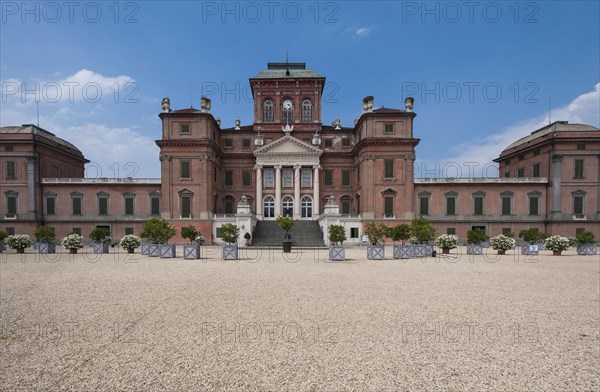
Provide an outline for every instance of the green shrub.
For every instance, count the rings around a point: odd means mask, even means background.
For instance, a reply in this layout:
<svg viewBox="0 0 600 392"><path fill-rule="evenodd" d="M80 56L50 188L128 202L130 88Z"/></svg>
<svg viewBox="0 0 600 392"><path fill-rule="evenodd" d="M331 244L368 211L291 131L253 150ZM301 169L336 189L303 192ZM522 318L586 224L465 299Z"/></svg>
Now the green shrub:
<svg viewBox="0 0 600 392"><path fill-rule="evenodd" d="M411 232L415 239L417 243L426 243L432 240L435 236L435 230L431 224L425 219L421 217L422 218L417 218L412 220L411 225Z"/></svg>
<svg viewBox="0 0 600 392"><path fill-rule="evenodd" d="M479 244L489 239L489 237L485 232L483 229L477 228L476 229L468 230L467 233L467 242L471 244Z"/></svg>
<svg viewBox="0 0 600 392"><path fill-rule="evenodd" d="M153 218L144 223L143 229L139 237L146 239L150 242L163 244L168 242L176 233L175 228L167 221L163 219Z"/></svg>
<svg viewBox="0 0 600 392"><path fill-rule="evenodd" d="M27 235L18 234L16 235L12 235L7 237L5 242L7 246L13 249L24 249L29 247L32 246L32 242L29 236Z"/></svg>
<svg viewBox="0 0 600 392"><path fill-rule="evenodd" d="M96 227L90 232L89 237L92 240L98 243L110 243L111 241L110 235L110 231L108 228L100 227Z"/></svg>
<svg viewBox="0 0 600 392"><path fill-rule="evenodd" d="M2 241L8 237L8 233L5 231L4 230L0 230L0 241Z"/></svg>
<svg viewBox="0 0 600 392"><path fill-rule="evenodd" d="M340 225L333 224L328 226L328 238L330 243L334 245L342 245L343 241L347 239L345 227L341 225Z"/></svg>
<svg viewBox="0 0 600 392"><path fill-rule="evenodd" d="M123 249L128 250L132 250L141 246L141 240L138 236L131 234L127 235L125 235L120 241L120 245Z"/></svg>
<svg viewBox="0 0 600 392"><path fill-rule="evenodd" d="M410 239L411 233L411 228L409 225L405 224L399 224L401 225L397 225L392 228L392 237L393 241L402 241L402 244L404 244L406 240Z"/></svg>
<svg viewBox="0 0 600 392"><path fill-rule="evenodd" d="M364 234L368 236L370 245L378 245L382 243L386 233L388 229L386 225L380 222L368 222L365 226Z"/></svg>
<svg viewBox="0 0 600 392"><path fill-rule="evenodd" d="M277 224L285 231L284 238L285 241L289 240L290 236L289 237L289 232L294 225L295 223L292 217L278 217L277 220Z"/></svg>
<svg viewBox="0 0 600 392"><path fill-rule="evenodd" d="M595 238L593 233L589 231L583 231L579 233L578 233L576 237L576 240L577 244L585 245L586 244L595 244Z"/></svg>
<svg viewBox="0 0 600 392"><path fill-rule="evenodd" d="M34 232L34 235L37 241L41 243L52 243L55 239L56 235L54 229L49 228L44 226L38 226Z"/></svg>
<svg viewBox="0 0 600 392"><path fill-rule="evenodd" d="M191 225L190 226L184 227L181 230L181 234L183 239L188 239L190 243L194 242L199 233L195 226Z"/></svg>
<svg viewBox="0 0 600 392"><path fill-rule="evenodd" d="M228 244L232 244L237 243L237 242L239 235L239 228L235 225L230 223L226 223L221 226L221 238L224 242Z"/></svg>
<svg viewBox="0 0 600 392"><path fill-rule="evenodd" d="M531 244L534 244L540 241L541 239L542 234L540 232L537 228L530 228L528 229L524 229L519 232L518 237Z"/></svg>
<svg viewBox="0 0 600 392"><path fill-rule="evenodd" d="M70 234L63 238L61 243L64 248L67 249L80 249L84 247L83 238L82 236L74 233Z"/></svg>

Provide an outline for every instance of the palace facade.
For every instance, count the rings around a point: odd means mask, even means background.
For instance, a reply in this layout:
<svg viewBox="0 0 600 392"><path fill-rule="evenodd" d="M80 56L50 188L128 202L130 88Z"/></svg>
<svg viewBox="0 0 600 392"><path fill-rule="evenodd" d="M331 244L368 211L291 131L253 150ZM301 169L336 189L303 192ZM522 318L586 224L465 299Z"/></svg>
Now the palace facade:
<svg viewBox="0 0 600 392"><path fill-rule="evenodd" d="M415 148L419 142L413 128L415 117L412 98L406 98L404 109L375 108L373 97L364 97L362 113L349 128L336 119L330 126L323 123L321 108L325 78L301 63L271 63L250 80L254 103L254 122L245 126L236 118L234 128L222 127L220 119L212 114L211 101L203 96L200 108L172 109L168 97L162 100L162 133L156 143L160 147L161 179L120 178L84 178L85 158L78 148L33 124L0 128L0 162L3 169L0 210L0 228L12 233L32 234L36 226L44 224L55 229L59 238L71 232L78 232L85 236L96 226L107 226L115 239L129 233L139 233L144 222L152 217L163 217L179 228L193 224L211 241L218 242L219 228L224 222L236 223L245 232L252 233L258 222L289 216L299 220L316 221L323 227L333 222L345 225L350 243L359 241L365 222L381 221L392 226L422 216L433 222L439 233L455 233L465 240L467 229L482 227L491 235L533 227L555 234L572 235L585 228L600 236L600 130L594 126L557 121L533 132L507 147L496 160L501 175L497 178L414 178Z"/></svg>

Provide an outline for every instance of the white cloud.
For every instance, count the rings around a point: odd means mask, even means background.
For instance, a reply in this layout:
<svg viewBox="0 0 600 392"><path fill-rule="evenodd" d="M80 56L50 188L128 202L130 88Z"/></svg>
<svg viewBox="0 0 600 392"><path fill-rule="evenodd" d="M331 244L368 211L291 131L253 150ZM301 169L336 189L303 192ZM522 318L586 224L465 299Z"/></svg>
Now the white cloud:
<svg viewBox="0 0 600 392"><path fill-rule="evenodd" d="M355 30L354 34L357 37L365 37L369 35L371 31L371 28L367 27L361 27Z"/></svg>
<svg viewBox="0 0 600 392"><path fill-rule="evenodd" d="M477 138L458 145L453 148L456 154L438 163L421 161L414 175L426 177L425 171L421 168L425 167L432 172L437 171L439 177L443 175L451 177L461 173L463 177L472 176L483 176L490 177L497 174L490 163L509 145L515 141L548 124L547 114L540 114L538 116L515 123L485 137ZM600 83L598 83L593 90L577 97L567 105L552 110L552 121L568 121L572 123L584 123L598 127L600 123ZM462 167L462 172L456 169L455 167ZM476 168L469 171L469 167ZM440 169L435 169L437 164ZM481 168L486 168L484 173Z"/></svg>

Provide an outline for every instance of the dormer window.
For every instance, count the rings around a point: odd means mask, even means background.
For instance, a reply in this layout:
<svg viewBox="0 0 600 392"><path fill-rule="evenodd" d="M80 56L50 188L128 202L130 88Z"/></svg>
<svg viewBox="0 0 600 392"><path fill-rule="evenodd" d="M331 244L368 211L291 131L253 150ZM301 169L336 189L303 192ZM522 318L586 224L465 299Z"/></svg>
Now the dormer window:
<svg viewBox="0 0 600 392"><path fill-rule="evenodd" d="M293 104L291 100L285 100L282 105L282 120L283 124L288 124L292 125L294 123L293 112Z"/></svg>
<svg viewBox="0 0 600 392"><path fill-rule="evenodd" d="M310 100L304 100L302 103L302 112L301 119L302 117L302 122L306 123L307 122L312 122L312 104Z"/></svg>
<svg viewBox="0 0 600 392"><path fill-rule="evenodd" d="M266 122L274 122L274 105L272 101L268 100L264 102L263 109L263 121Z"/></svg>

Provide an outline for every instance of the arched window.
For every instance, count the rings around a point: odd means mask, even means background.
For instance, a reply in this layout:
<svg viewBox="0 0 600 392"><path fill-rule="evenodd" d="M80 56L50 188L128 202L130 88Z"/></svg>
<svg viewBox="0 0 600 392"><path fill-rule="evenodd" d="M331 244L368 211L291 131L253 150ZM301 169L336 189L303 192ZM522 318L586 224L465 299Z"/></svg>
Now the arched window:
<svg viewBox="0 0 600 392"><path fill-rule="evenodd" d="M302 103L302 109L301 118L302 122L312 122L312 104L310 100L304 100Z"/></svg>
<svg viewBox="0 0 600 392"><path fill-rule="evenodd" d="M268 100L264 102L263 109L263 121L266 122L274 122L274 105L272 101Z"/></svg>
<svg viewBox="0 0 600 392"><path fill-rule="evenodd" d="M272 196L268 196L264 198L263 205L263 214L264 218L274 218L274 211L275 201L273 197Z"/></svg>
<svg viewBox="0 0 600 392"><path fill-rule="evenodd" d="M288 99L289 100L284 100L282 104L282 123L284 124L288 124L293 125L294 121L294 118L293 113L294 109L293 106L294 106L292 101Z"/></svg>
<svg viewBox="0 0 600 392"><path fill-rule="evenodd" d="M294 213L293 209L294 207L294 201L292 197L290 196L285 196L282 200L282 216L287 217L293 217Z"/></svg>
<svg viewBox="0 0 600 392"><path fill-rule="evenodd" d="M309 196L304 196L301 200L301 217L304 218L311 218L312 216L312 198Z"/></svg>

